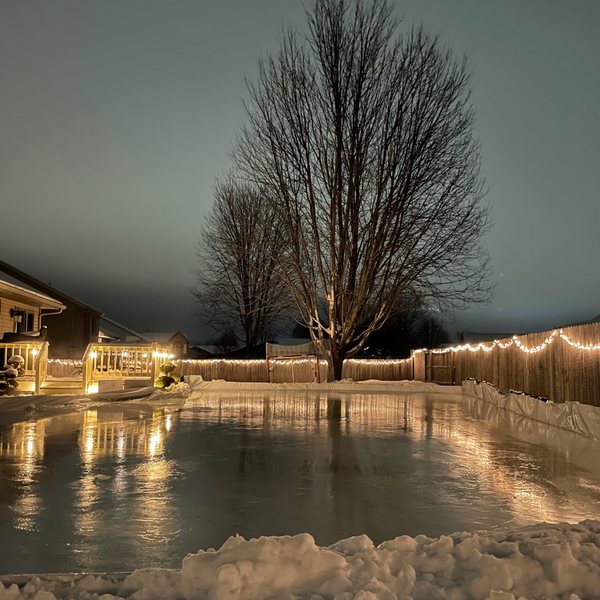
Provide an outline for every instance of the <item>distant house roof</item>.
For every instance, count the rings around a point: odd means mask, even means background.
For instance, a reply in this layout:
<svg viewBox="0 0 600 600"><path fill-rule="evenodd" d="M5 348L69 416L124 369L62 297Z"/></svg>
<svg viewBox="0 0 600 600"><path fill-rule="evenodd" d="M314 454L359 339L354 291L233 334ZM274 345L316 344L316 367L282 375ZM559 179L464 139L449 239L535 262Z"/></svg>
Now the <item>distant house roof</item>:
<svg viewBox="0 0 600 600"><path fill-rule="evenodd" d="M513 337L515 335L520 335L517 333L504 333L482 332L459 332L459 338L465 343L473 343L486 342L505 339Z"/></svg>
<svg viewBox="0 0 600 600"><path fill-rule="evenodd" d="M597 316L589 320L573 323L568 324L566 325L561 326L563 327L570 327L584 325L596 323L600 323L600 315Z"/></svg>
<svg viewBox="0 0 600 600"><path fill-rule="evenodd" d="M0 295L7 297L13 298L18 301L21 298L25 298L33 305L45 309L63 310L67 307L60 302L46 295L1 279L0 280Z"/></svg>
<svg viewBox="0 0 600 600"><path fill-rule="evenodd" d="M152 341L143 335L111 319L104 314L100 319L100 326L103 334L108 334L112 337L118 338L123 341L135 341L137 340L122 340L122 337L132 337L136 338L140 341L147 342Z"/></svg>
<svg viewBox="0 0 600 600"><path fill-rule="evenodd" d="M144 331L141 335L146 339L150 341L161 343L167 343L171 341L176 335L183 336L187 341L187 337L179 331L175 332L148 332Z"/></svg>
<svg viewBox="0 0 600 600"><path fill-rule="evenodd" d="M203 356L212 356L213 354L208 348L214 348L208 346L204 347L196 345L189 347L189 349L191 354L196 355L196 357Z"/></svg>
<svg viewBox="0 0 600 600"><path fill-rule="evenodd" d="M97 314L99 317L104 313L54 288L50 285L46 284L16 268L0 260L0 271L23 284L43 294L47 294L53 298L59 300L64 304L73 304L81 308Z"/></svg>

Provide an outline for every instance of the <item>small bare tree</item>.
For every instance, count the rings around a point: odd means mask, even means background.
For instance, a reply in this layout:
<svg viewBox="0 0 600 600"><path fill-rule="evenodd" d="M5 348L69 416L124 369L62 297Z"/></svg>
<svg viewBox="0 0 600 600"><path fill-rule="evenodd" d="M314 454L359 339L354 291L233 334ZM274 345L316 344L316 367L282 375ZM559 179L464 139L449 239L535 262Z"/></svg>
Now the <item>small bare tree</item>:
<svg viewBox="0 0 600 600"><path fill-rule="evenodd" d="M425 304L450 309L489 299L487 254L481 240L488 227L488 209L481 203L486 191L480 173L480 146L473 136L474 112L470 102L470 76L465 59L457 60L438 38L415 28L400 38L397 34L398 23L387 0L316 0L306 33L286 32L279 53L260 61L258 82L248 84L250 99L246 106L247 118L232 155L240 171L268 194L287 241L276 257L297 306L314 339L332 338L335 378L340 378L343 360L359 351L367 337L397 311L398 299L409 293ZM364 328L366 315L372 315Z"/></svg>
<svg viewBox="0 0 600 600"><path fill-rule="evenodd" d="M283 312L289 305L289 294L277 272L274 256L283 242L281 229L277 224L264 195L248 184L241 183L230 175L216 184L213 207L201 229L200 240L197 248L198 268L195 272L198 287L191 290L197 305L196 312L203 322L218 332L234 333L240 342L245 343L247 352L253 346L267 339Z"/></svg>

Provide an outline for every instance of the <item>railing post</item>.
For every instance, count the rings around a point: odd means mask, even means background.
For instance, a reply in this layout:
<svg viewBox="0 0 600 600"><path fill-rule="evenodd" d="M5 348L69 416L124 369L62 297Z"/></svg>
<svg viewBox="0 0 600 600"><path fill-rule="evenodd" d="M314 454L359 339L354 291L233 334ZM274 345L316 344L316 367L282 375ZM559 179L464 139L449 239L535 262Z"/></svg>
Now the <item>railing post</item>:
<svg viewBox="0 0 600 600"><path fill-rule="evenodd" d="M156 342L153 342L151 348L152 363L151 364L151 383L153 386L156 379L157 373L157 367L158 357L156 356L157 350L157 346Z"/></svg>
<svg viewBox="0 0 600 600"><path fill-rule="evenodd" d="M40 346L34 360L34 375L35 379L34 386L34 390L36 394L40 394L42 386L46 378L47 374L48 352L49 342L43 342Z"/></svg>
<svg viewBox="0 0 600 600"><path fill-rule="evenodd" d="M87 347L82 359L82 380L83 394L87 394L92 378L92 354L94 350L94 344L90 343Z"/></svg>

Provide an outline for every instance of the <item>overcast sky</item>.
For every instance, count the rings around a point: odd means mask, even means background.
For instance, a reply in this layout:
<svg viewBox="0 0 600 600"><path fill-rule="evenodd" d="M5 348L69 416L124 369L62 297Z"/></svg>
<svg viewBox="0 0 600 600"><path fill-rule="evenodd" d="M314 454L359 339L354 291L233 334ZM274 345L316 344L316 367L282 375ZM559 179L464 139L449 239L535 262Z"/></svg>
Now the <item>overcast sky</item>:
<svg viewBox="0 0 600 600"><path fill-rule="evenodd" d="M243 119L244 77L254 78L258 56L277 49L282 27L304 24L304 8L299 0L130 0L60 1L0 0L0 258L138 330L181 330L191 337L204 337L193 314L190 295L199 225L211 205L214 180L230 166L228 151ZM484 174L492 186L488 196L495 226L487 238L497 288L493 304L459 313L453 329L502 332L526 332L591 318L600 313L600 35L600 0L408 0L395 3L405 25L422 22L460 52L468 52L474 72L473 97L478 109L477 134L482 141Z"/></svg>

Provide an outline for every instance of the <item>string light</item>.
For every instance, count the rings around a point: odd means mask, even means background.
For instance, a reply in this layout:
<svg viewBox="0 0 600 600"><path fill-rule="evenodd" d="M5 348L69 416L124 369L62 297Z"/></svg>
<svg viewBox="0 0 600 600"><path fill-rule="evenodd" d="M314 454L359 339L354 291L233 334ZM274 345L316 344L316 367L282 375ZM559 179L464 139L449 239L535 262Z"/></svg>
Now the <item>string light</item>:
<svg viewBox="0 0 600 600"><path fill-rule="evenodd" d="M48 359L48 363L51 364L58 364L72 366L80 366L83 364L82 361L73 359Z"/></svg>
<svg viewBox="0 0 600 600"><path fill-rule="evenodd" d="M412 357L404 359L359 359L355 358L347 359L345 362L356 364L381 365L392 365L403 364L411 361Z"/></svg>
<svg viewBox="0 0 600 600"><path fill-rule="evenodd" d="M475 352L482 351L489 354L495 347L506 349L513 345L517 346L523 353L533 354L542 351L558 337L562 339L572 347L583 350L600 350L600 344L582 344L571 339L561 329L553 331L542 343L532 347L525 346L515 334L506 344L497 339L489 346L482 342L476 345L464 344L442 349L429 350L425 348L414 350L410 358L402 359L379 359L357 358L348 359L344 362L356 364L387 366L399 365L412 361L416 355L430 351L434 354L446 354L450 352L455 353L465 351ZM206 364L229 364L248 365L265 363L265 359L245 360L223 359L183 359L181 363ZM279 364L291 364L292 361L277 360ZM305 362L311 359L299 359L294 362Z"/></svg>
<svg viewBox="0 0 600 600"><path fill-rule="evenodd" d="M496 339L490 347L482 343L475 346L467 344L431 351L435 354L442 354L467 350L474 352L481 350L485 352L490 352L497 346L503 349L509 348L513 344L517 346L522 352L532 354L542 351L558 337L562 339L571 346L583 350L600 350L600 343L596 344L589 343L588 345L581 344L571 339L561 330L555 330L539 345L532 347L528 347L523 344L515 334L508 343L504 344Z"/></svg>
<svg viewBox="0 0 600 600"><path fill-rule="evenodd" d="M247 365L258 364L262 364L266 362L266 359L184 359L179 362L185 363L206 364L226 363L224 364L236 364L240 365L243 364Z"/></svg>

